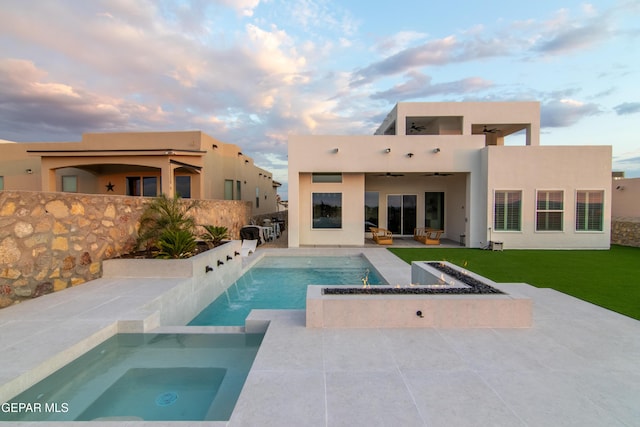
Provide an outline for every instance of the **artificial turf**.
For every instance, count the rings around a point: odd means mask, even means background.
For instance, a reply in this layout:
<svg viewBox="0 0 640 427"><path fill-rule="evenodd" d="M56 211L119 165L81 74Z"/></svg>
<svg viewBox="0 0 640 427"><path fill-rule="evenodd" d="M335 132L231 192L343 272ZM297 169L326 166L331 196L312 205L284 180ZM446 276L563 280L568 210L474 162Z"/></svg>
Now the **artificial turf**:
<svg viewBox="0 0 640 427"><path fill-rule="evenodd" d="M522 282L541 288L551 288L628 316L640 320L640 248L611 245L611 250L517 250L491 251L478 249L456 248L389 248L390 251L408 263L412 261L435 261L446 260L497 282L517 283Z"/></svg>

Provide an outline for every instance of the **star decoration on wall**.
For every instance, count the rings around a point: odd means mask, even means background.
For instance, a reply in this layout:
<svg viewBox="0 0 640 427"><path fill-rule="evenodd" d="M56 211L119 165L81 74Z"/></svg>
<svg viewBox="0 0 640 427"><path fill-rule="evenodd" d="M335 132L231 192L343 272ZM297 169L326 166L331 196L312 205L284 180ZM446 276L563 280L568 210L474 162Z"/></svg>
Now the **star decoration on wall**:
<svg viewBox="0 0 640 427"><path fill-rule="evenodd" d="M109 191L113 192L114 190L114 184L113 184L109 181L110 182L106 185L107 191Z"/></svg>

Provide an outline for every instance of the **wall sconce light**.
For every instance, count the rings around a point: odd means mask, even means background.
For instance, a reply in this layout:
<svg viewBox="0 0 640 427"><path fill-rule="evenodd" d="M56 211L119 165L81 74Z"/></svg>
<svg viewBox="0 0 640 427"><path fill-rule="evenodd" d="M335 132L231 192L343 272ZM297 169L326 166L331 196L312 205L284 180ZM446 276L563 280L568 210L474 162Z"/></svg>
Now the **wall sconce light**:
<svg viewBox="0 0 640 427"><path fill-rule="evenodd" d="M245 159L245 164L248 164L249 162L249 160L247 159Z"/></svg>
<svg viewBox="0 0 640 427"><path fill-rule="evenodd" d="M245 180L243 181L246 186L247 182L247 181Z"/></svg>
<svg viewBox="0 0 640 427"><path fill-rule="evenodd" d="M215 149L219 148L218 147L217 144L212 144L212 148Z"/></svg>
<svg viewBox="0 0 640 427"><path fill-rule="evenodd" d="M334 153L338 153L339 152L339 148L335 148L331 151Z"/></svg>
<svg viewBox="0 0 640 427"><path fill-rule="evenodd" d="M621 191L623 191L625 187L620 185L619 184L616 188L616 190Z"/></svg>
<svg viewBox="0 0 640 427"><path fill-rule="evenodd" d="M412 158L414 154L410 152L411 153L407 153L407 157Z"/></svg>
<svg viewBox="0 0 640 427"><path fill-rule="evenodd" d="M386 153L390 153L391 151L391 149L389 148L387 148L383 151Z"/></svg>
<svg viewBox="0 0 640 427"><path fill-rule="evenodd" d="M33 172L33 170L29 168L24 171L28 174L32 174Z"/></svg>
<svg viewBox="0 0 640 427"><path fill-rule="evenodd" d="M433 153L439 153L441 151L440 148L434 148L433 151Z"/></svg>

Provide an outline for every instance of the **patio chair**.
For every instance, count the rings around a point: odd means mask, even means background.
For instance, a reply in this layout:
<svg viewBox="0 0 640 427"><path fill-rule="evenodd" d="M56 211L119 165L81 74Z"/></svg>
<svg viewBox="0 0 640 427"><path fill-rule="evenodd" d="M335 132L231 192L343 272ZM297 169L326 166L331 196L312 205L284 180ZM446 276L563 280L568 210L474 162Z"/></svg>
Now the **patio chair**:
<svg viewBox="0 0 640 427"><path fill-rule="evenodd" d="M388 245L393 244L392 232L388 230L382 228L374 227L369 227L372 233L372 237L375 242L380 245Z"/></svg>
<svg viewBox="0 0 640 427"><path fill-rule="evenodd" d="M241 256L245 257L251 255L249 254L254 253L258 244L258 240L244 240L242 241L241 252Z"/></svg>
<svg viewBox="0 0 640 427"><path fill-rule="evenodd" d="M426 245L440 245L440 238L444 231L425 227L419 227L414 229L414 240L418 241Z"/></svg>

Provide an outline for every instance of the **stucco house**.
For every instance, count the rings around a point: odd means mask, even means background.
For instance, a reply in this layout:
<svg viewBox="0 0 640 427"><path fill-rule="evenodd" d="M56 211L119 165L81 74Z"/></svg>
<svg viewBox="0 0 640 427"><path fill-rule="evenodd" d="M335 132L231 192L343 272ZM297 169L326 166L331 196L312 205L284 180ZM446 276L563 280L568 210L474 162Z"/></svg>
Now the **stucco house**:
<svg viewBox="0 0 640 427"><path fill-rule="evenodd" d="M80 142L55 142L17 143L9 141L0 141L0 190L55 191L152 197L163 193L170 195L178 194L184 198L201 199L242 200L252 202L253 214L271 213L277 211L277 188L281 185L274 180L271 173L255 165L251 157L246 156L237 145L222 142L200 131L169 132L84 133Z"/></svg>
<svg viewBox="0 0 640 427"><path fill-rule="evenodd" d="M395 237L412 236L416 227L427 227L443 230L442 237L469 247L486 247L492 241L502 242L504 248L546 248L550 249L609 248L611 227L611 165L612 151L610 146L540 146L540 104L535 102L446 102L442 103L398 103L384 120L374 135L362 136L295 135L289 137L288 157L289 246L322 245L364 246L368 226L373 225L390 230Z"/></svg>

